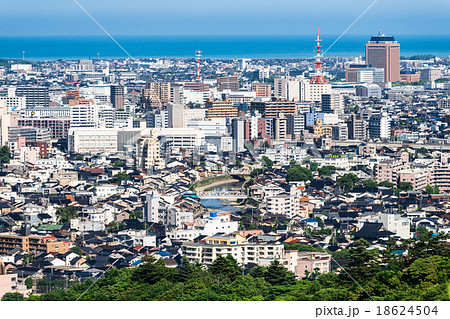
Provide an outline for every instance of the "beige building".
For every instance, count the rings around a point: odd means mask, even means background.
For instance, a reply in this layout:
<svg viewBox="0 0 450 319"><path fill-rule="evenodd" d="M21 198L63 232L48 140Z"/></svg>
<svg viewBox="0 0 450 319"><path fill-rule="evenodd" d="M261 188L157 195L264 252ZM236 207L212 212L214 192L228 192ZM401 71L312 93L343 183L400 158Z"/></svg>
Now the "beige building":
<svg viewBox="0 0 450 319"><path fill-rule="evenodd" d="M277 99L273 98L272 101L262 102L251 102L251 109L259 112L263 117L268 118L274 118L278 117L281 113L285 116L295 114L296 107L296 103L292 101L288 101L284 99Z"/></svg>
<svg viewBox="0 0 450 319"><path fill-rule="evenodd" d="M271 85L266 83L252 83L251 87L253 92L257 93L256 94L256 97L267 97L271 96Z"/></svg>
<svg viewBox="0 0 450 319"><path fill-rule="evenodd" d="M233 106L233 103L229 100L228 99L221 101L216 101L210 98L206 101L205 106L207 110L207 118L216 118L218 117L233 118L238 116L238 108Z"/></svg>
<svg viewBox="0 0 450 319"><path fill-rule="evenodd" d="M399 178L399 182L407 182L411 183L414 191L421 191L425 190L426 186L431 183L431 176L430 171L423 169L403 169L405 170L400 170L398 173Z"/></svg>
<svg viewBox="0 0 450 319"><path fill-rule="evenodd" d="M398 181L398 177L399 177L398 173L405 168L404 164L401 160L397 159L389 159L381 162L377 165L376 170L376 182L381 183L379 182L387 181L396 185Z"/></svg>
<svg viewBox="0 0 450 319"><path fill-rule="evenodd" d="M164 168L165 164L161 156L160 151L161 147L155 130L152 130L148 136L141 137L138 141L138 152L137 156L138 166L142 169L147 169L145 170L154 169L158 170Z"/></svg>
<svg viewBox="0 0 450 319"><path fill-rule="evenodd" d="M330 272L331 268L331 255L324 252L300 252L297 250L289 250L283 252L283 256L281 260L281 264L296 275L300 279L305 278L307 274L312 274L317 270L320 274L324 274Z"/></svg>
<svg viewBox="0 0 450 319"><path fill-rule="evenodd" d="M73 243L64 241L58 241L56 237L52 236L21 236L11 233L2 233L0 236L0 254L5 254L14 249L18 248L30 253L34 254L43 253L49 253L54 252L63 254L67 252L73 247Z"/></svg>
<svg viewBox="0 0 450 319"><path fill-rule="evenodd" d="M170 102L171 83L167 82L148 82L143 90L142 95L142 103L144 107L151 108L159 107L160 108Z"/></svg>

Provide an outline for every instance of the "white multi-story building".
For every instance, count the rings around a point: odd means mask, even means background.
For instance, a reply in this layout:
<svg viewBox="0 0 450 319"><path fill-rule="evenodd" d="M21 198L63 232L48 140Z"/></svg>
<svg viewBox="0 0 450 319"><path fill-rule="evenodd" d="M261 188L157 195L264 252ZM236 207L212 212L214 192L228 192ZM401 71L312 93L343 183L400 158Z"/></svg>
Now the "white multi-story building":
<svg viewBox="0 0 450 319"><path fill-rule="evenodd" d="M5 104L8 109L15 110L22 110L26 108L26 97L24 96L19 97L13 96L14 97L6 96L0 96L0 101L5 101Z"/></svg>
<svg viewBox="0 0 450 319"><path fill-rule="evenodd" d="M205 136L222 136L228 134L228 128L227 126L228 122L228 118L210 118L205 120L197 119L190 119L187 123L187 127L192 128L203 130L205 132Z"/></svg>
<svg viewBox="0 0 450 319"><path fill-rule="evenodd" d="M364 225L364 223L369 222L375 222L382 223L385 228L389 231L394 233L403 239L411 239L410 225L411 227L411 221L409 218L403 217L399 214L390 214L382 213L375 215L371 215L363 217L358 220L358 228L361 229Z"/></svg>
<svg viewBox="0 0 450 319"><path fill-rule="evenodd" d="M218 256L225 256L230 255L236 259L238 263L244 266L250 264L266 265L272 261L277 259L281 259L283 251L283 244L250 244L243 240L236 239L237 236L213 236L215 237L208 238L205 243L186 243L181 246L183 256L184 256L192 263L198 262L205 265L211 265ZM219 242L221 244L216 244L215 242Z"/></svg>
<svg viewBox="0 0 450 319"><path fill-rule="evenodd" d="M87 105L74 105L70 106L70 114L71 126L72 128L79 127L90 128L94 128L98 127L99 119L99 109L97 105L85 104Z"/></svg>
<svg viewBox="0 0 450 319"><path fill-rule="evenodd" d="M297 197L289 195L278 195L267 198L266 209L267 213L271 215L284 215L289 218L293 218L300 213L299 199Z"/></svg>
<svg viewBox="0 0 450 319"><path fill-rule="evenodd" d="M98 208L92 207L85 207L79 215L78 218L72 219L70 220L71 228L81 231L105 231L105 218L103 210Z"/></svg>
<svg viewBox="0 0 450 319"><path fill-rule="evenodd" d="M297 101L301 100L301 92L302 94L301 85L301 80L296 78L276 78L274 81L274 91L275 97L280 98L286 99L289 101Z"/></svg>

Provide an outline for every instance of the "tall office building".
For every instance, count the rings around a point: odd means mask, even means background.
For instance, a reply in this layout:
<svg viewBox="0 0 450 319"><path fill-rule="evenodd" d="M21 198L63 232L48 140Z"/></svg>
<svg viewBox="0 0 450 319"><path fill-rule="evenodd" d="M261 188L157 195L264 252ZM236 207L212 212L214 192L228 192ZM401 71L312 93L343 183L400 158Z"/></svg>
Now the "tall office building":
<svg viewBox="0 0 450 319"><path fill-rule="evenodd" d="M232 119L232 128L233 148L233 152L237 152L236 153L245 151L245 122L243 119L239 119L235 118L236 119Z"/></svg>
<svg viewBox="0 0 450 319"><path fill-rule="evenodd" d="M206 101L205 106L207 110L207 118L226 117L230 118L237 117L238 115L238 108L232 105L234 104L230 101L231 100L226 99L222 101L216 100L214 100L211 98Z"/></svg>
<svg viewBox="0 0 450 319"><path fill-rule="evenodd" d="M296 138L300 137L302 132L305 128L305 116L304 114L296 115L290 114L292 115L287 115L287 134L291 135L291 137Z"/></svg>
<svg viewBox="0 0 450 319"><path fill-rule="evenodd" d="M267 97L271 96L271 85L266 83L252 83L251 87L253 92L256 92L256 97ZM275 80L277 80L276 78Z"/></svg>
<svg viewBox="0 0 450 319"><path fill-rule="evenodd" d="M395 82L400 81L400 44L395 40L393 36L386 36L380 32L379 36L372 36L370 40L366 45L366 64L370 64L375 68L384 68L385 82Z"/></svg>
<svg viewBox="0 0 450 319"><path fill-rule="evenodd" d="M389 139L391 135L390 128L390 121L388 117L384 115L380 114L375 114L370 117L368 128L369 126L369 137L372 139Z"/></svg>
<svg viewBox="0 0 450 319"><path fill-rule="evenodd" d="M148 82L143 90L142 97L141 96L142 105L146 108L156 108L156 107L160 108L164 106L171 101L171 83L167 82ZM180 102L182 102L179 96L174 98Z"/></svg>
<svg viewBox="0 0 450 319"><path fill-rule="evenodd" d="M26 97L26 108L41 107L48 107L50 102L49 89L48 87L17 87L15 95L18 97Z"/></svg>
<svg viewBox="0 0 450 319"><path fill-rule="evenodd" d="M301 80L296 78L276 78L274 81L274 93L275 97L280 98L286 99L289 101L297 101L301 100Z"/></svg>
<svg viewBox="0 0 450 319"><path fill-rule="evenodd" d="M367 123L364 119L359 118L358 119L356 114L352 114L349 121L347 122L348 130L348 139L355 140L365 140L367 137L367 132L368 128Z"/></svg>
<svg viewBox="0 0 450 319"><path fill-rule="evenodd" d="M113 106L116 110L125 108L124 107L124 86L120 85L113 85L112 87L111 85L111 90L110 94L111 102Z"/></svg>
<svg viewBox="0 0 450 319"><path fill-rule="evenodd" d="M217 78L217 83L218 91L230 90L233 91L239 91L239 83L238 76L232 76L228 77L221 77Z"/></svg>
<svg viewBox="0 0 450 319"><path fill-rule="evenodd" d="M256 101L251 103L251 109L253 112L258 111L263 117L268 118L273 118L277 117L281 113L285 114L283 115L295 114L296 103L292 101L288 101L281 99L272 98L272 101L262 102Z"/></svg>
<svg viewBox="0 0 450 319"><path fill-rule="evenodd" d="M342 94L337 93L333 93L331 94L322 94L322 112L325 113L331 113L338 114L341 118L344 114L344 98Z"/></svg>

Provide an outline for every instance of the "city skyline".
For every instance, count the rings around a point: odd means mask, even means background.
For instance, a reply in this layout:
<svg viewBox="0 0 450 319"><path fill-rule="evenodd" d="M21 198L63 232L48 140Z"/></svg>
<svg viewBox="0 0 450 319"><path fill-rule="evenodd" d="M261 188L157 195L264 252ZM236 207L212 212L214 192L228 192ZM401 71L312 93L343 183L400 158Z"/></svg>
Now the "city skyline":
<svg viewBox="0 0 450 319"><path fill-rule="evenodd" d="M322 34L339 34L374 1L370 0L360 1L356 4L349 0L339 1L323 0L318 3L288 0L279 3L275 6L269 0L241 2L233 0L224 3L213 3L202 0L187 3L177 0L161 3L153 1L132 0L126 8L117 0L107 1L79 1L79 3L113 35L233 35L237 34L260 35L280 35L311 34L320 22ZM0 19L3 36L100 35L104 32L72 1L63 2L54 0L37 3L35 1L25 0L18 3L4 4ZM372 34L381 28L385 33L396 34L445 34L450 25L445 13L450 9L450 3L440 0L434 0L426 2L401 0L393 3L380 0L370 10L349 32L349 34ZM422 23L411 23L420 19Z"/></svg>

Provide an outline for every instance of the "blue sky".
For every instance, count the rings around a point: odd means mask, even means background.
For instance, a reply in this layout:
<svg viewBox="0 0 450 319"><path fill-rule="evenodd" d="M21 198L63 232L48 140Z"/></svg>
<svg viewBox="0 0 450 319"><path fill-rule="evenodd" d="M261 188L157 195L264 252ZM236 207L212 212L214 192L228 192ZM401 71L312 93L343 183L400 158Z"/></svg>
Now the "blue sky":
<svg viewBox="0 0 450 319"><path fill-rule="evenodd" d="M182 35L190 34L194 35L209 34L217 35L254 34L262 35L273 34L295 35L300 34L312 34L318 25L324 34L339 34L374 1L371 0L214 0L78 0L112 35L165 35L169 34ZM102 35L103 33L72 0L0 0L0 36L77 35ZM450 27L450 20L447 16L450 11L450 0L380 0L353 28L348 34L372 34L381 29L387 34L447 34Z"/></svg>

